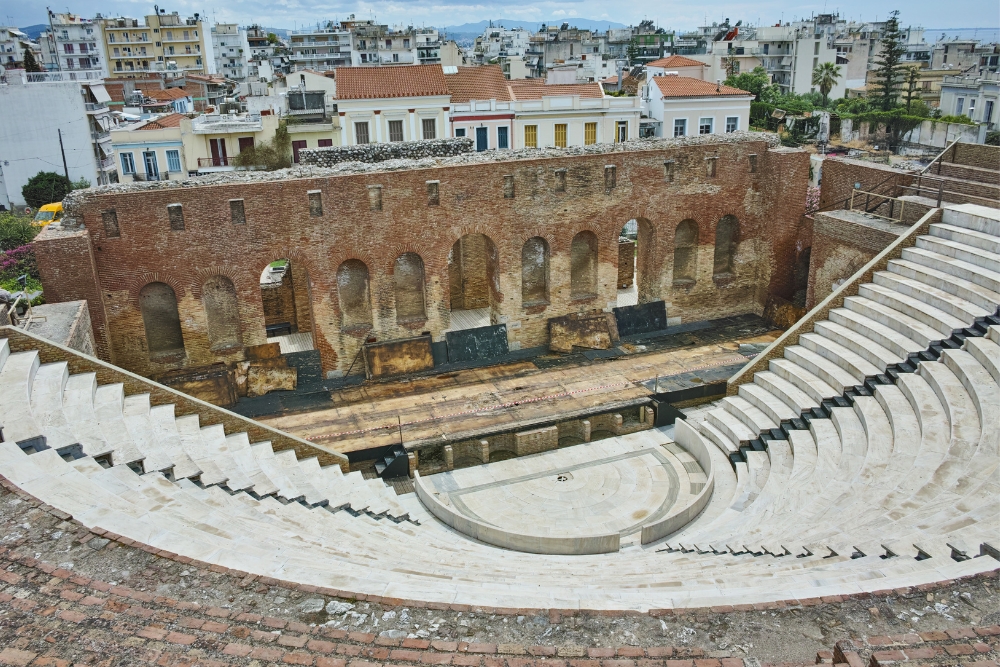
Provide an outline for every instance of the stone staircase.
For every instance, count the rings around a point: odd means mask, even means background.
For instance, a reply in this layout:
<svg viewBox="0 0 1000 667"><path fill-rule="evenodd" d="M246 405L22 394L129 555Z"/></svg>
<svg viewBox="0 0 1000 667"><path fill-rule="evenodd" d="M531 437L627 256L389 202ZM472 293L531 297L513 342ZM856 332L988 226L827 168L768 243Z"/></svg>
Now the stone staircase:
<svg viewBox="0 0 1000 667"><path fill-rule="evenodd" d="M903 188L906 199L932 206L951 204L972 204L996 208L1000 208L1000 150L993 147L962 144L955 142L945 150L926 167L912 184Z"/></svg>
<svg viewBox="0 0 1000 667"><path fill-rule="evenodd" d="M943 219L881 271L809 331L764 369L695 423L679 422L676 427L677 441L690 446L695 438L712 445L732 463L731 493L718 494L701 518L668 540L668 550L685 553L740 554L807 557L816 554L827 556L966 560L987 553L997 556L998 429L1000 417L1000 317L1000 211L965 205L944 210Z"/></svg>
<svg viewBox="0 0 1000 667"><path fill-rule="evenodd" d="M395 493L380 481L366 481L360 472L343 473L337 464L321 467L317 457L298 459L294 450L273 451L271 441L252 443L246 433L226 434L222 424L201 427L198 415L174 416L174 405L151 406L149 393L125 395L122 383L98 385L95 372L70 375L67 361L43 364L37 351L11 353L7 339L0 339L0 433L3 443L27 453L56 456L77 469L92 475L105 474L121 479L155 476L178 487L232 495L241 493L260 501L268 500L284 504L295 503L310 509L324 509L400 521L408 520L407 511L395 501Z"/></svg>
<svg viewBox="0 0 1000 667"><path fill-rule="evenodd" d="M379 480L368 481L312 458L212 426L114 386L69 373L65 362L41 364L38 352L0 350L0 473L12 484L94 530L208 566L399 604L484 606L489 608L643 610L754 604L848 596L952 580L996 570L1000 448L1000 211L963 204L944 211L943 220L814 326L733 395L700 412L701 419L676 423L676 441L708 450L717 485L709 505L679 533L648 545L629 544L616 553L584 556L549 556L498 549L458 534L429 515L412 493L397 497Z"/></svg>

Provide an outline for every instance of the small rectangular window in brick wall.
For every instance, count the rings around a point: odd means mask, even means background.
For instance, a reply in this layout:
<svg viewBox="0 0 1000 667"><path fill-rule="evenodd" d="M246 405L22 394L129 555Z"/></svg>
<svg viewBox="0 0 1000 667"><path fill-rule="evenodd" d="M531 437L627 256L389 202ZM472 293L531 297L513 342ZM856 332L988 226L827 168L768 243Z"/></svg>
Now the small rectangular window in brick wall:
<svg viewBox="0 0 1000 667"><path fill-rule="evenodd" d="M676 164L675 160L668 160L664 162L665 174L665 180L670 183L674 182L675 174L675 168Z"/></svg>
<svg viewBox="0 0 1000 667"><path fill-rule="evenodd" d="M183 209L181 204L172 204L167 206L170 225L170 229L173 231L183 231L185 228Z"/></svg>
<svg viewBox="0 0 1000 667"><path fill-rule="evenodd" d="M315 190L311 191L308 191L309 211L311 217L321 217L323 213L322 194L321 190Z"/></svg>
<svg viewBox="0 0 1000 667"><path fill-rule="evenodd" d="M110 238L114 237L115 238L120 237L120 231L117 213L115 209L102 211L102 220L106 236Z"/></svg>
<svg viewBox="0 0 1000 667"><path fill-rule="evenodd" d="M503 190L505 200L506 199L513 199L515 194L514 175L504 175Z"/></svg>
<svg viewBox="0 0 1000 667"><path fill-rule="evenodd" d="M563 169L557 169L555 172L556 181L555 184L555 191L560 192L566 192L566 177L567 171L564 167Z"/></svg>
<svg viewBox="0 0 1000 667"><path fill-rule="evenodd" d="M427 188L428 206L438 206L440 202L439 188L440 182L436 180L426 182Z"/></svg>
<svg viewBox="0 0 1000 667"><path fill-rule="evenodd" d="M382 185L368 185L368 195L370 211L382 211Z"/></svg>
<svg viewBox="0 0 1000 667"><path fill-rule="evenodd" d="M232 199L229 200L231 215L231 220L232 224L237 224L241 225L246 223L244 200L242 199Z"/></svg>
<svg viewBox="0 0 1000 667"><path fill-rule="evenodd" d="M706 172L706 176L712 178L716 176L717 171L717 167L718 157L714 156L705 158Z"/></svg>
<svg viewBox="0 0 1000 667"><path fill-rule="evenodd" d="M749 154L748 157L749 161L750 169L749 168L750 173L757 173L757 154Z"/></svg>
<svg viewBox="0 0 1000 667"><path fill-rule="evenodd" d="M605 190L606 194L610 194L611 190L616 187L616 165L605 165L604 172Z"/></svg>

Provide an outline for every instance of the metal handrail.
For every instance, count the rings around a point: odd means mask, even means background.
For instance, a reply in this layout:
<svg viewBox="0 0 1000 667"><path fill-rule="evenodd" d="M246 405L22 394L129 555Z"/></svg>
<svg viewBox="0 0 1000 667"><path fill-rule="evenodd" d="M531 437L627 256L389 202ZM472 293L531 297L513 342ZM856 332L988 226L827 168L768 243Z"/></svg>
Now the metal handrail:
<svg viewBox="0 0 1000 667"><path fill-rule="evenodd" d="M854 189L852 193L848 210L855 211L854 206L856 195L865 195L865 204L862 209L864 213L894 222L902 222L905 205L906 201L898 198L858 189ZM888 201L890 207L888 216L881 215L874 212ZM880 201L877 201L874 207L870 207L870 203L871 197L875 197ZM895 207L896 202L899 202L898 218L894 217Z"/></svg>
<svg viewBox="0 0 1000 667"><path fill-rule="evenodd" d="M941 163L945 154L956 147L960 140L956 139L931 161L924 169L919 172L920 177L921 176L926 173L936 162L938 165L938 174L940 174L940 169Z"/></svg>

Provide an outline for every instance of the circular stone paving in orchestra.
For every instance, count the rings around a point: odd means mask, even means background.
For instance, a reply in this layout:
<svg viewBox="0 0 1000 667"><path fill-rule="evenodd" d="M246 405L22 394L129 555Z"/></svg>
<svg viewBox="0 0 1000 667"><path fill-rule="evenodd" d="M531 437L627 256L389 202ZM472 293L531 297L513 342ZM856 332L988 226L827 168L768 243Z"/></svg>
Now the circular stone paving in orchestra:
<svg viewBox="0 0 1000 667"><path fill-rule="evenodd" d="M462 515L512 533L553 537L573 537L617 533L623 537L640 531L642 526L667 515L673 507L687 502L704 487L706 475L693 457L658 431L653 430L620 438L612 438L494 463L442 473L422 478L440 500Z"/></svg>

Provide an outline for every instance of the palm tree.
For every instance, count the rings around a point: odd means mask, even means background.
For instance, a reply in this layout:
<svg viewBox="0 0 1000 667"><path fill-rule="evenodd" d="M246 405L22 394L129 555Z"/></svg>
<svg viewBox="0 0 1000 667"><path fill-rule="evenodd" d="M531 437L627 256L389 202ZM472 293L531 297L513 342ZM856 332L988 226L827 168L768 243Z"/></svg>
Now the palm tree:
<svg viewBox="0 0 1000 667"><path fill-rule="evenodd" d="M835 85L840 76L841 67L831 62L825 62L816 66L812 73L812 85L818 86L823 98L823 106L827 107L828 95Z"/></svg>

